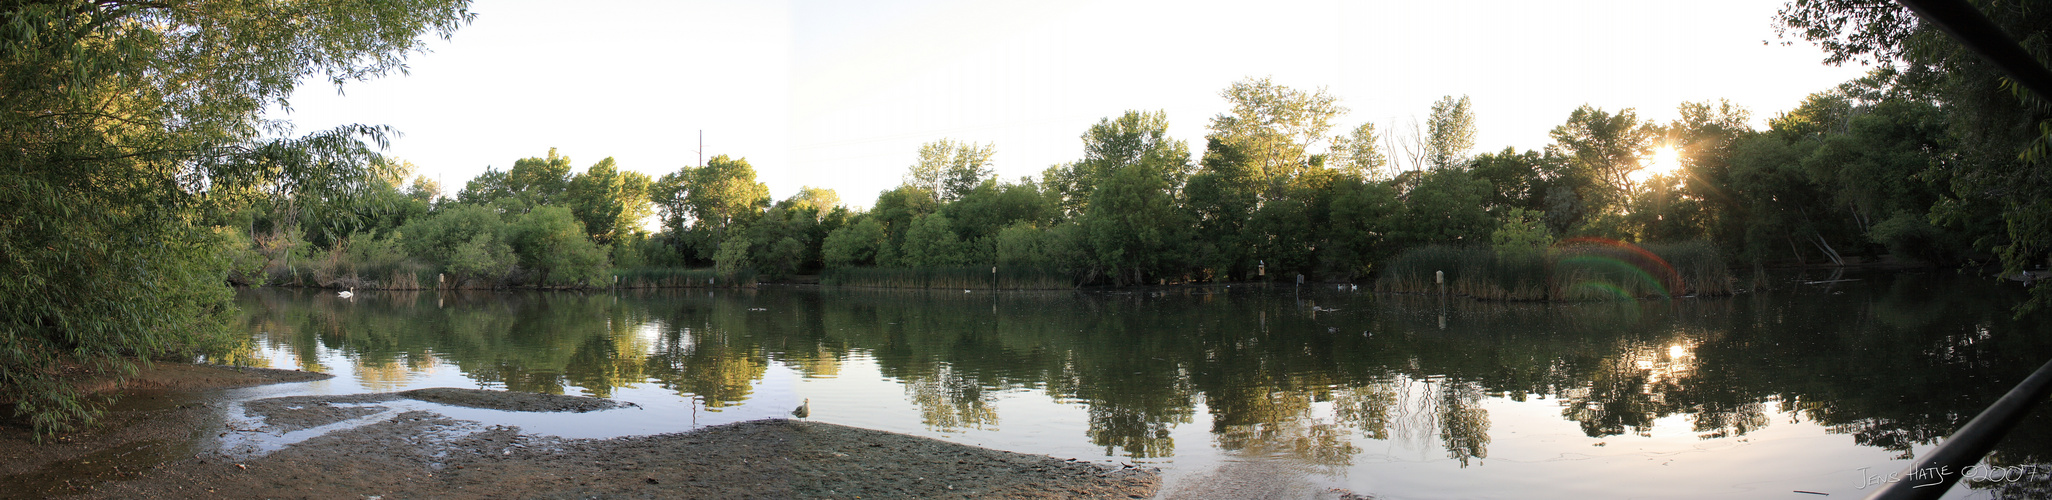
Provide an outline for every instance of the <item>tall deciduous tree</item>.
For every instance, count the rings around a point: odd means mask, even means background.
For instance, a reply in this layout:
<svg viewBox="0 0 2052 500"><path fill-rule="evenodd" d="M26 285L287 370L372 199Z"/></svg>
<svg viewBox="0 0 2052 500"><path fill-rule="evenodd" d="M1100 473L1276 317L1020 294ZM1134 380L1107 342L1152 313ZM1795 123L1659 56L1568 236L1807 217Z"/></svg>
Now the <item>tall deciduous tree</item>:
<svg viewBox="0 0 2052 500"><path fill-rule="evenodd" d="M813 211L816 217L824 218L827 214L840 207L841 203L840 197L834 189L803 186L800 190L786 201L793 209L809 209Z"/></svg>
<svg viewBox="0 0 2052 500"><path fill-rule="evenodd" d="M1084 158L1080 161L1065 165L1061 172L1049 172L1050 180L1063 184L1058 190L1066 206L1080 214L1087 211L1095 189L1107 183L1120 168L1145 163L1161 167L1153 173L1161 177L1163 188L1172 192L1181 188L1192 172L1186 143L1169 138L1166 134L1167 119L1164 111L1128 111L1119 117L1102 119L1083 134Z"/></svg>
<svg viewBox="0 0 2052 500"><path fill-rule="evenodd" d="M1682 103L1678 108L1679 118L1667 127L1667 140L1676 149L1681 165L1682 195L1697 200L1704 208L1703 228L1712 240L1729 245L1736 245L1744 230L1738 200L1730 190L1731 160L1739 142L1757 134L1750 126L1751 111L1724 100Z"/></svg>
<svg viewBox="0 0 2052 500"><path fill-rule="evenodd" d="M1193 176L1184 191L1183 207L1194 226L1196 237L1191 249L1195 262L1221 280L1246 275L1256 261L1251 255L1252 237L1245 233L1246 226L1260 202L1260 187L1247 156L1239 149L1214 136L1209 138L1199 172Z"/></svg>
<svg viewBox="0 0 2052 500"><path fill-rule="evenodd" d="M529 208L552 204L556 202L567 187L572 166L570 157L558 155L556 148L550 148L546 157L533 157L517 160L507 174L508 185Z"/></svg>
<svg viewBox="0 0 2052 500"><path fill-rule="evenodd" d="M703 167L686 167L657 179L650 185L649 196L677 250L688 259L711 261L736 234L732 233L759 217L771 204L766 185L756 181L755 170L744 160L718 154ZM737 250L745 258L745 249ZM740 246L747 247L745 240Z"/></svg>
<svg viewBox="0 0 2052 500"><path fill-rule="evenodd" d="M283 101L306 79L319 77L334 85L377 77L402 68L408 54L423 47L423 35L449 36L471 17L465 1L366 2L335 0L255 3L231 0L152 2L59 0L10 3L0 15L0 133L0 228L0 315L0 397L40 433L64 430L97 414L59 367L79 367L97 374L123 376L133 370L131 359L214 351L234 342L227 327L233 312L223 267L210 248L214 237L192 221L265 196L316 194L348 199L376 181L373 144L382 145L388 131L381 127L351 125L298 137L284 137L289 128L264 116L265 107Z"/></svg>
<svg viewBox="0 0 2052 500"><path fill-rule="evenodd" d="M1228 112L1213 117L1210 123L1211 134L1244 153L1257 181L1266 184L1261 188L1265 197L1273 195L1309 167L1308 148L1325 137L1334 119L1346 111L1338 102L1338 98L1321 89L1309 92L1275 84L1268 77L1235 82L1220 94L1233 106Z"/></svg>
<svg viewBox="0 0 2052 500"><path fill-rule="evenodd" d="M905 178L905 183L931 192L941 201L952 201L960 198L992 175L994 170L991 160L995 152L994 145L979 145L947 139L921 145L918 162L910 168Z"/></svg>
<svg viewBox="0 0 2052 500"><path fill-rule="evenodd" d="M1463 96L1457 100L1450 96L1446 96L1432 105L1428 126L1428 160L1432 168L1441 169L1466 165L1468 152L1474 148L1475 118L1469 97Z"/></svg>
<svg viewBox="0 0 2052 500"><path fill-rule="evenodd" d="M595 242L604 245L610 244L616 239L641 231L641 221L651 215L654 209L650 200L651 182L647 175L639 172L619 170L613 158L608 157L593 165L570 179L561 197Z"/></svg>
<svg viewBox="0 0 2052 500"><path fill-rule="evenodd" d="M767 185L756 181L756 173L745 159L734 159L724 155L718 155L708 161L704 167L687 167L674 174L665 175L677 177L667 182L682 190L682 209L691 217L691 230L709 234L712 238L705 241L725 243L730 232L753 220L769 207L770 201ZM714 249L709 245L702 252L709 255Z"/></svg>
<svg viewBox="0 0 2052 500"><path fill-rule="evenodd" d="M1103 119L1085 134L1085 160L1078 162L1079 178L1091 180L1095 188L1088 191L1089 202L1080 221L1095 255L1095 268L1120 284L1143 282L1151 274L1162 272L1173 259L1170 252L1187 238L1187 225L1181 222L1175 195L1191 171L1186 143L1167 137L1165 113L1129 111L1117 119Z"/></svg>
<svg viewBox="0 0 2052 500"><path fill-rule="evenodd" d="M1633 109L1628 108L1613 114L1585 104L1573 111L1566 123L1555 128L1550 134L1555 142L1552 149L1570 160L1570 175L1583 175L1595 180L1600 190L1587 198L1600 214L1619 211L1627 197L1638 190L1634 175L1644 167L1643 160L1650 155L1658 130L1654 125L1640 120Z"/></svg>
<svg viewBox="0 0 2052 500"><path fill-rule="evenodd" d="M1386 180L1394 175L1388 171L1388 159L1380 144L1382 140L1372 123L1363 123L1355 128L1348 134L1335 137L1326 162L1327 166L1361 179L1372 180Z"/></svg>

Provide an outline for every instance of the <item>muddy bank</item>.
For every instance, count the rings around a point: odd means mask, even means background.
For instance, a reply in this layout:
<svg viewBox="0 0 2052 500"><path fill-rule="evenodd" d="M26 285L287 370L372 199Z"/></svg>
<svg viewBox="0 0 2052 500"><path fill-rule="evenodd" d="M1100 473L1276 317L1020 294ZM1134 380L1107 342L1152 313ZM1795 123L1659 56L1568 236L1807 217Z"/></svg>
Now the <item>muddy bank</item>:
<svg viewBox="0 0 2052 500"><path fill-rule="evenodd" d="M105 498L452 497L569 498L1148 498L1154 493L1159 478L1153 471L997 451L920 438L828 424L782 420L753 421L706 428L690 433L598 440L566 440L522 435L515 429L499 427L465 432L466 423L425 412L409 412L389 421L313 439L260 458L241 460L217 453L182 461L144 478L101 484L82 497Z"/></svg>
<svg viewBox="0 0 2052 500"><path fill-rule="evenodd" d="M200 439L218 426L221 402L209 400L204 394L217 389L327 379L330 375L302 371L228 367L161 362L152 364L124 382L107 379L80 381L80 387L103 397L118 396L96 427L85 431L56 436L37 444L28 425L15 419L0 420L0 498L40 498L51 492L71 491L75 487L104 481L140 477L162 464L193 454Z"/></svg>
<svg viewBox="0 0 2052 500"><path fill-rule="evenodd" d="M0 497L77 496L83 498L361 498L365 497L682 498L1146 498L1155 495L1160 479L1156 470L1005 452L910 436L821 423L784 420L742 422L676 434L591 440L522 435L517 428L486 426L441 415L408 400L513 411L589 412L617 408L623 404L605 399L462 389L424 389L399 393L284 397L242 402L212 400L158 390L131 394L103 429L44 445L29 445L23 432L0 433L0 492ZM279 446L232 445L290 436L297 441Z"/></svg>

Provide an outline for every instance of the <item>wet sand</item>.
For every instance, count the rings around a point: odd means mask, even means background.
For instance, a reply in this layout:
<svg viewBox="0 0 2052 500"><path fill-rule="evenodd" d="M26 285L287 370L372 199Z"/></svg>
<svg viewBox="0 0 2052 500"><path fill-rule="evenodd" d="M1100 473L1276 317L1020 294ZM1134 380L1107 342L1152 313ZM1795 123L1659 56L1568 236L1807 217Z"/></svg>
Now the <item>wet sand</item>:
<svg viewBox="0 0 2052 500"><path fill-rule="evenodd" d="M399 393L275 398L236 403L192 396L204 383L154 383L179 389L134 390L109 416L107 427L43 444L30 444L25 428L0 428L0 496L36 497L74 495L84 498L413 498L417 497L618 498L1149 498L1156 493L1161 478L1156 470L1005 452L904 435L814 422L763 420L709 427L686 433L590 440L532 436L510 427L487 427L394 403L403 399L514 411L597 411L621 404L603 399L460 389L425 389ZM183 376L224 387L312 379L320 375L277 370L234 372L208 367L188 367ZM212 445L242 436L285 436L299 434L312 436L270 452L259 448ZM249 418L221 420L222 409L239 407Z"/></svg>

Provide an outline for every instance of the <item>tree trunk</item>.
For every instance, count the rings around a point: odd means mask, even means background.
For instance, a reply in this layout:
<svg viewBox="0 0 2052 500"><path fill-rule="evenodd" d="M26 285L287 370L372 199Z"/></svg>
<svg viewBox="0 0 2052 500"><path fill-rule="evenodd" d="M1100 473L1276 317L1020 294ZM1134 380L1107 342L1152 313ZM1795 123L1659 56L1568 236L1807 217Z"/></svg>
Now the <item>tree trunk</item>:
<svg viewBox="0 0 2052 500"><path fill-rule="evenodd" d="M1845 266L1842 256L1835 251L1828 243L1821 234L1813 234L1814 240L1811 242L1816 245L1835 266Z"/></svg>

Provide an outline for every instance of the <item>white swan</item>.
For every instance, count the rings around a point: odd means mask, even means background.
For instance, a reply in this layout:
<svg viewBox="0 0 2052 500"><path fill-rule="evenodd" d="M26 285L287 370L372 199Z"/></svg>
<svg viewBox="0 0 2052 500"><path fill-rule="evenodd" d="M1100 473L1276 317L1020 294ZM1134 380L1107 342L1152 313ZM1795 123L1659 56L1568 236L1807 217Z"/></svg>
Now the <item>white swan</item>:
<svg viewBox="0 0 2052 500"><path fill-rule="evenodd" d="M337 297L344 298L353 298L353 286L347 290L339 292Z"/></svg>

